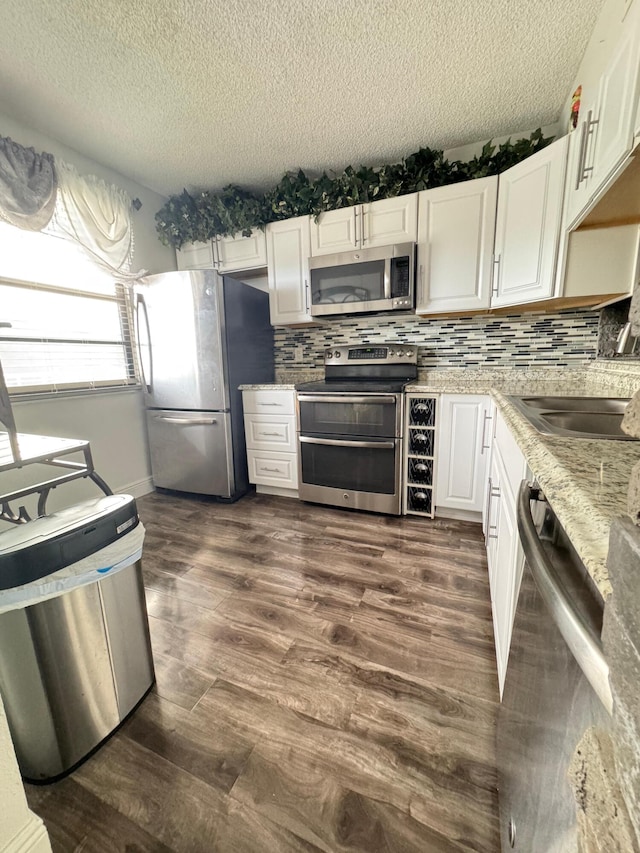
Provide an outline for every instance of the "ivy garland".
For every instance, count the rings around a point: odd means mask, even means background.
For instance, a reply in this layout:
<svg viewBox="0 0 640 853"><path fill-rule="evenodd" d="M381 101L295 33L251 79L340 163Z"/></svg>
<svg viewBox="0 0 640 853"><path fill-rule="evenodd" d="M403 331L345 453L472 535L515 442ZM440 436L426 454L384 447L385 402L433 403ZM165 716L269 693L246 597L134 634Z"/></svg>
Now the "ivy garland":
<svg viewBox="0 0 640 853"><path fill-rule="evenodd" d="M162 243L179 249L186 243L208 241L217 236L229 236L239 233L249 237L253 228L263 228L270 222L303 215L317 216L325 211L411 193L462 181L498 174L540 150L553 141L553 137L544 137L539 128L530 137L496 146L490 141L485 144L480 154L467 162L446 160L442 151L423 147L399 163L374 168L361 165L357 170L350 165L340 174L330 177L324 171L320 177L311 180L301 168L297 173L287 172L276 186L260 196L231 183L217 193L207 190L191 195L185 188L181 194L172 196L156 214L156 228Z"/></svg>

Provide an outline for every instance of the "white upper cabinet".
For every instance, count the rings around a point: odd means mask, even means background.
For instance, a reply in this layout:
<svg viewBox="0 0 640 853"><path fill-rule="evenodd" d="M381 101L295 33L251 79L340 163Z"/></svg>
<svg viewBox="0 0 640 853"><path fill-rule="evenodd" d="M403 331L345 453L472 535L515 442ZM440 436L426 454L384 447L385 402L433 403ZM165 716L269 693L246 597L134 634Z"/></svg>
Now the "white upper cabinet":
<svg viewBox="0 0 640 853"><path fill-rule="evenodd" d="M491 306L496 307L520 304L551 298L554 294L555 267L561 220L567 148L567 137L563 137L500 175L499 183L494 258L494 273Z"/></svg>
<svg viewBox="0 0 640 853"><path fill-rule="evenodd" d="M601 78L598 99L597 122L593 168L593 184L596 189L604 184L632 149L634 131L635 111L638 100L638 81L640 74L640 14L638 2L631 9L622 37Z"/></svg>
<svg viewBox="0 0 640 853"><path fill-rule="evenodd" d="M225 273L255 269L267 266L266 241L264 232L254 228L251 237L245 237L240 234L229 237L218 237L211 241L185 244L181 249L176 251L178 270L206 269L214 269L221 273Z"/></svg>
<svg viewBox="0 0 640 853"><path fill-rule="evenodd" d="M214 267L212 245L211 241L200 243L189 243L185 244L178 250L176 250L177 266L178 270L213 269Z"/></svg>
<svg viewBox="0 0 640 853"><path fill-rule="evenodd" d="M217 238L213 243L214 260L217 270L221 273L245 270L256 269L267 266L266 238L264 231L254 228L250 237L239 235L231 237Z"/></svg>
<svg viewBox="0 0 640 853"><path fill-rule="evenodd" d="M438 418L438 451L436 465L435 500L436 512L442 508L480 514L483 510L491 430L490 398L486 396L460 395L445 395L441 399Z"/></svg>
<svg viewBox="0 0 640 853"><path fill-rule="evenodd" d="M346 252L368 247L377 247L417 241L417 219L418 193L398 197L326 212L311 222L311 255L316 256Z"/></svg>
<svg viewBox="0 0 640 853"><path fill-rule="evenodd" d="M417 313L455 312L490 308L492 267L498 180L495 176L450 185L420 192L418 206Z"/></svg>
<svg viewBox="0 0 640 853"><path fill-rule="evenodd" d="M569 194L565 222L569 228L575 227L604 193L633 148L638 116L637 112L640 77L640 4L636 1L630 9L619 39L599 80L598 92L583 92L580 111L580 123L573 135L572 152L567 190Z"/></svg>
<svg viewBox="0 0 640 853"><path fill-rule="evenodd" d="M310 241L309 230L309 216L304 216L285 220L269 224L266 231L267 241L268 276L271 324L276 325L285 325L310 323L309 272Z"/></svg>
<svg viewBox="0 0 640 853"><path fill-rule="evenodd" d="M317 221L312 220L310 229L311 235L311 255L316 256L350 251L359 247L359 226L361 218L361 204L350 207L326 212L320 215Z"/></svg>
<svg viewBox="0 0 640 853"><path fill-rule="evenodd" d="M378 201L363 205L363 224L362 243L364 248L371 247L378 247L417 241L418 194L414 193Z"/></svg>

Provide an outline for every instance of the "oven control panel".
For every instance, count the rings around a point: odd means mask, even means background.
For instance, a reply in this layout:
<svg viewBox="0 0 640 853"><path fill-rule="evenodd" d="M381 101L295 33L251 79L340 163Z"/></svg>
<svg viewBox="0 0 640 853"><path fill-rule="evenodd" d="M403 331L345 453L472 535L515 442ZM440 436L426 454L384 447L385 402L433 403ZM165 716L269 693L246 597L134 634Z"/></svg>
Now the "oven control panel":
<svg viewBox="0 0 640 853"><path fill-rule="evenodd" d="M414 345L401 343L390 343L379 345L344 345L332 347L325 350L324 357L325 365L332 364L347 363L351 365L370 364L416 364L418 347Z"/></svg>

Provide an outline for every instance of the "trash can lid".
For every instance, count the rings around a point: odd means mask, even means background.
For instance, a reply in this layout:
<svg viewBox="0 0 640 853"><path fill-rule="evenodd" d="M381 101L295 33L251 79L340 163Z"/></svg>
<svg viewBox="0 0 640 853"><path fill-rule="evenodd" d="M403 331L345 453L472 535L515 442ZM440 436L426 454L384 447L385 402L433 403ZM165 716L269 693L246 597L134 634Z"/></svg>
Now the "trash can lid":
<svg viewBox="0 0 640 853"><path fill-rule="evenodd" d="M105 518L126 508L130 503L132 516L137 520L137 512L135 500L131 495L119 494L91 499L42 517L37 518L0 533L0 556L28 548Z"/></svg>

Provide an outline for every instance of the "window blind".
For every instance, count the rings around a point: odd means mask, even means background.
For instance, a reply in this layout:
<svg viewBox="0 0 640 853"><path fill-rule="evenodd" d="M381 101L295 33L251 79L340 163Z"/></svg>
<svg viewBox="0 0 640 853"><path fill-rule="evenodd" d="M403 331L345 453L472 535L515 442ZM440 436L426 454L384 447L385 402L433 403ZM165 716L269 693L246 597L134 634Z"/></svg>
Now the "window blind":
<svg viewBox="0 0 640 853"><path fill-rule="evenodd" d="M92 388L135 383L136 373L130 318L124 286L90 260L74 242L42 232L28 232L0 222L0 356L8 388L13 392L54 391L72 388Z"/></svg>

